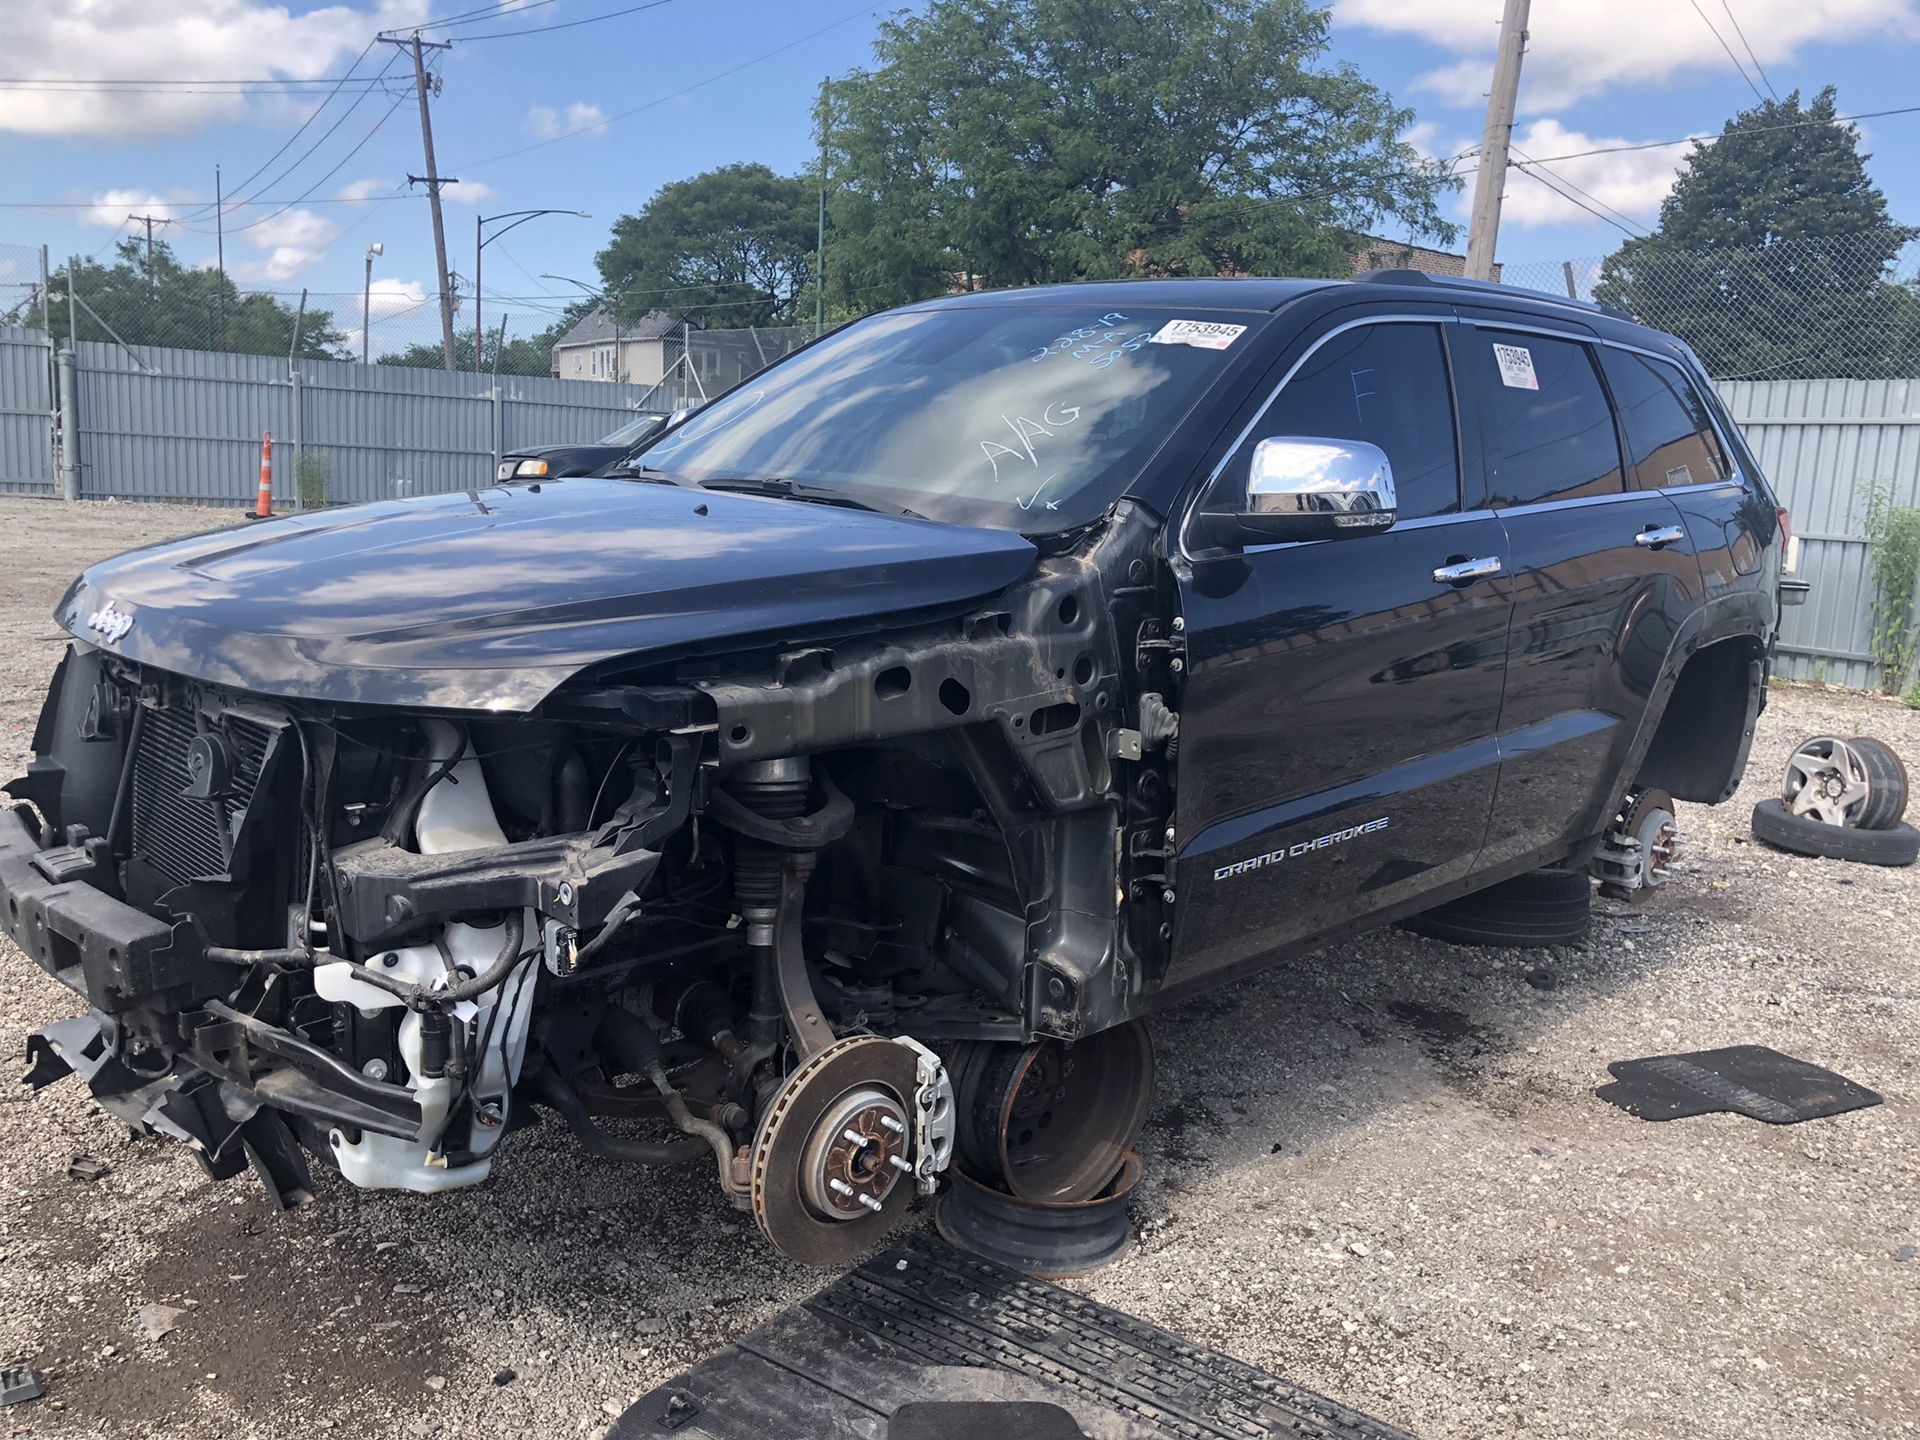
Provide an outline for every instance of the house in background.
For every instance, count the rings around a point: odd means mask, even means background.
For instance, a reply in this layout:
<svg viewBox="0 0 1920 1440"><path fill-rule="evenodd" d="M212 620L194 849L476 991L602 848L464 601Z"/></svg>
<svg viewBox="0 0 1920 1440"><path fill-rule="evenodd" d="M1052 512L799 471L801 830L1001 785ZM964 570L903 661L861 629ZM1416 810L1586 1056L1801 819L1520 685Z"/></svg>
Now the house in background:
<svg viewBox="0 0 1920 1440"><path fill-rule="evenodd" d="M668 311L655 310L634 321L617 323L605 306L595 308L572 327L552 348L550 372L555 378L653 385L661 381L680 359L685 350L686 322Z"/></svg>

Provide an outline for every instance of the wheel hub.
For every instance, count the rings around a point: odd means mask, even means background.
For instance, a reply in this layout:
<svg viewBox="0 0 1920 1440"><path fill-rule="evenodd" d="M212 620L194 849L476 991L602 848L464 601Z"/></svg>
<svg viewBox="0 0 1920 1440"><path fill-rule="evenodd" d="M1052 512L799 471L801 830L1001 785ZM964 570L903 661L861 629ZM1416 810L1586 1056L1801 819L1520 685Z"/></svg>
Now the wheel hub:
<svg viewBox="0 0 1920 1440"><path fill-rule="evenodd" d="M908 1116L896 1098L874 1086L861 1086L837 1099L816 1123L803 1150L800 1164L802 1195L812 1213L827 1220L848 1221L879 1212L901 1176L912 1171L907 1158Z"/></svg>
<svg viewBox="0 0 1920 1440"><path fill-rule="evenodd" d="M761 1123L752 1154L751 1204L762 1234L783 1254L807 1264L832 1265L850 1261L878 1242L904 1210L914 1187L898 1183L911 1170L914 1127L909 1107L920 1086L916 1053L904 1044L870 1035L838 1041L800 1066L783 1082Z"/></svg>

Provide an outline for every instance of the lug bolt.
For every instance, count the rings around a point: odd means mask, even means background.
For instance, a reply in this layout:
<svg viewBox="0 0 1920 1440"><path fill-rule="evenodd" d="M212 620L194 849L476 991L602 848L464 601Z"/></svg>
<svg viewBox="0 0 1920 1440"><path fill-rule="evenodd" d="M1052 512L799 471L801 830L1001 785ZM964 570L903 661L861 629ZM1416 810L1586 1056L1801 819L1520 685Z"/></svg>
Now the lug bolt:
<svg viewBox="0 0 1920 1440"><path fill-rule="evenodd" d="M851 1128L843 1129L843 1137L857 1147L864 1148L870 1143L867 1138Z"/></svg>
<svg viewBox="0 0 1920 1440"><path fill-rule="evenodd" d="M855 1194L853 1187L846 1182L836 1177L829 1179L828 1186L833 1192L846 1196L851 1196Z"/></svg>
<svg viewBox="0 0 1920 1440"><path fill-rule="evenodd" d="M910 1163L898 1155L889 1155L888 1160L889 1164L903 1173L912 1173L912 1167Z"/></svg>
<svg viewBox="0 0 1920 1440"><path fill-rule="evenodd" d="M857 1198L860 1204L876 1214L882 1211L882 1203L870 1195L862 1193Z"/></svg>
<svg viewBox="0 0 1920 1440"><path fill-rule="evenodd" d="M905 1126L901 1121L891 1116L883 1115L879 1118L882 1126L897 1134L905 1134Z"/></svg>

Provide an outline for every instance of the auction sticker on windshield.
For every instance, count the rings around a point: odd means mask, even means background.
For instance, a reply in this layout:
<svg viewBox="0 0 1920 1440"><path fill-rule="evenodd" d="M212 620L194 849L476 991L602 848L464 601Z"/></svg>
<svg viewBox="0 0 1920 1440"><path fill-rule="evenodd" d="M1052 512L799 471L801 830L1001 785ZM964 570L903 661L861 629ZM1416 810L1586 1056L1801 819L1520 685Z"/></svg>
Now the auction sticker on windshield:
<svg viewBox="0 0 1920 1440"><path fill-rule="evenodd" d="M1153 335L1151 343L1181 345L1214 350L1226 350L1247 329L1245 325L1182 319L1177 319L1168 322Z"/></svg>

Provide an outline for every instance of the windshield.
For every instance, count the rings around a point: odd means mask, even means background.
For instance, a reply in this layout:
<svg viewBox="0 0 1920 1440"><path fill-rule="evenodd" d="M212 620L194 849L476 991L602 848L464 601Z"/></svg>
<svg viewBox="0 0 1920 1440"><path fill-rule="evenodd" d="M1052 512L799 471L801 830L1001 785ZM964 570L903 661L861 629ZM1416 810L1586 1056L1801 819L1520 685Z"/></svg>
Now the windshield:
<svg viewBox="0 0 1920 1440"><path fill-rule="evenodd" d="M668 417L657 413L642 413L601 437L597 444L607 446L629 446L643 439L654 430L660 428Z"/></svg>
<svg viewBox="0 0 1920 1440"><path fill-rule="evenodd" d="M937 519L1021 530L1045 530L1083 521L1115 499L1248 338L1245 333L1261 316L1153 309L992 304L887 313L850 325L737 388L643 450L639 464L694 483L775 478L899 506Z"/></svg>

